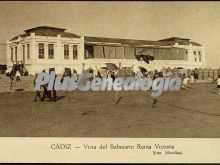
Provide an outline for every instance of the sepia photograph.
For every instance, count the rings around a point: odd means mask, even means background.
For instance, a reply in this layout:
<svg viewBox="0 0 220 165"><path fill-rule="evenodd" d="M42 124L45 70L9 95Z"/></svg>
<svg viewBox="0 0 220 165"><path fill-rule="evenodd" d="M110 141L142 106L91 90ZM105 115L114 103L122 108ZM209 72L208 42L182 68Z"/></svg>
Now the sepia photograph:
<svg viewBox="0 0 220 165"><path fill-rule="evenodd" d="M219 48L220 42L220 2L182 2L170 1L126 2L118 1L92 2L86 1L82 2L76 1L2 1L0 5L0 117L0 137L67 137L74 138L78 137L87 138L220 138L220 52Z"/></svg>

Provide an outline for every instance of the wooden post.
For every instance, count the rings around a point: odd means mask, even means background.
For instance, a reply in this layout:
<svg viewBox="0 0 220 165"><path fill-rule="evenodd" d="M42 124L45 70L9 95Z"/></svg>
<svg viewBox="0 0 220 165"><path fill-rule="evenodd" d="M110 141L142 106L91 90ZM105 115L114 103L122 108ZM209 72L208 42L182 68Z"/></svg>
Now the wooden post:
<svg viewBox="0 0 220 165"><path fill-rule="evenodd" d="M10 91L12 87L12 83L13 81L10 76L11 81L10 86Z"/></svg>
<svg viewBox="0 0 220 165"><path fill-rule="evenodd" d="M82 74L85 69L85 63L82 63Z"/></svg>
<svg viewBox="0 0 220 165"><path fill-rule="evenodd" d="M13 63L12 70L13 70L12 75L13 76L10 76L11 81L10 86L10 90L11 90L14 77L15 72L14 74L15 71L16 73L14 66L14 65L17 65ZM16 66L16 67L17 67L18 66Z"/></svg>
<svg viewBox="0 0 220 165"><path fill-rule="evenodd" d="M117 104L118 98L118 92L120 91L116 91L115 96L115 104ZM121 66L121 62L119 62L118 76L116 77L119 77L120 73Z"/></svg>

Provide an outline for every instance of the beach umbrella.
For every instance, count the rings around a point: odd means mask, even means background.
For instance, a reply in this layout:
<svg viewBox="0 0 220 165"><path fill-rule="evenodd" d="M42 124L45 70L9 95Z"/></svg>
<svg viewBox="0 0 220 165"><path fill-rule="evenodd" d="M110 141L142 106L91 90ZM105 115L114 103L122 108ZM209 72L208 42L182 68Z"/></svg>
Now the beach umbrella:
<svg viewBox="0 0 220 165"><path fill-rule="evenodd" d="M146 62L148 63L149 61L153 61L155 57L154 57L153 53L152 55L149 55L149 52L146 50L148 49L141 51L139 52L135 55L137 59L138 57L139 61L141 59Z"/></svg>
<svg viewBox="0 0 220 165"><path fill-rule="evenodd" d="M111 71L114 71L120 69L113 63L106 63L107 69Z"/></svg>
<svg viewBox="0 0 220 165"><path fill-rule="evenodd" d="M182 67L177 67L177 69L185 69Z"/></svg>
<svg viewBox="0 0 220 165"><path fill-rule="evenodd" d="M154 60L154 56L149 55L145 54L144 53L143 51L142 53L135 55L135 56L138 61L142 60L148 64L149 64L149 62Z"/></svg>
<svg viewBox="0 0 220 165"><path fill-rule="evenodd" d="M109 68L105 67L101 67L101 69L106 69L107 70Z"/></svg>

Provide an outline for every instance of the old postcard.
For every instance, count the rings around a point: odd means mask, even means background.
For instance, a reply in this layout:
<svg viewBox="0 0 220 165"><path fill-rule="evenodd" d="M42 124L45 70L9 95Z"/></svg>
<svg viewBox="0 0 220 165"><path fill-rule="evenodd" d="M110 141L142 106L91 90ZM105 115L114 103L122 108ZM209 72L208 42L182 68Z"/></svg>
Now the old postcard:
<svg viewBox="0 0 220 165"><path fill-rule="evenodd" d="M220 61L219 51L220 37L220 2L179 2L175 1L157 2L148 1L144 2L110 2L43 1L39 2L35 1L26 2L22 1L5 1L0 3L0 139L0 162L4 163L21 162L58 162L76 162L85 163L89 162L122 163L152 163L171 162L180 163L199 162L209 163L220 162L219 154L220 150Z"/></svg>

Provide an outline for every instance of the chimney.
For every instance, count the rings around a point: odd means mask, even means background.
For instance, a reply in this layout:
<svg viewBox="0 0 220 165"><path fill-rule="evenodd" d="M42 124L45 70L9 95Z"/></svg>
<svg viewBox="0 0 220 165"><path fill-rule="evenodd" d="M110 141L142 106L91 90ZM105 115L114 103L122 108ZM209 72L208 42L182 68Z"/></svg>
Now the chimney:
<svg viewBox="0 0 220 165"><path fill-rule="evenodd" d="M35 37L35 33L30 33L31 35L31 37Z"/></svg>

